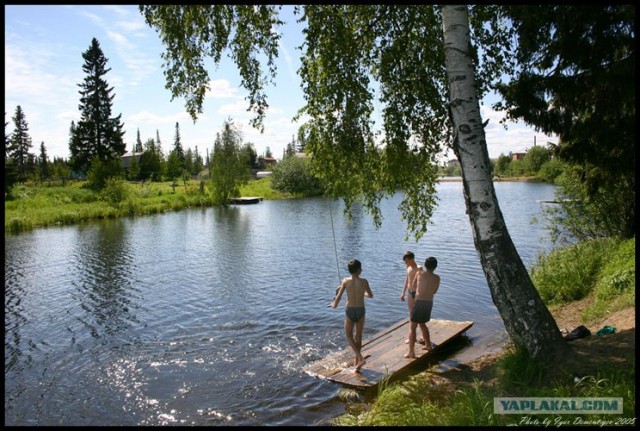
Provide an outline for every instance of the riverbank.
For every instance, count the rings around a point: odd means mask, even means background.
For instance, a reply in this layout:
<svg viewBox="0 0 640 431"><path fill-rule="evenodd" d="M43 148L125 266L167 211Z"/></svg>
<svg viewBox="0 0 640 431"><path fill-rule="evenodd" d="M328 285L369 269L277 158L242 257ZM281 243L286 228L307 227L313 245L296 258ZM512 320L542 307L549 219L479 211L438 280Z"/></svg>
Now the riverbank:
<svg viewBox="0 0 640 431"><path fill-rule="evenodd" d="M574 354L566 359L565 368L574 368L577 375L597 375L599 371L604 369L611 365L622 366L633 366L635 362L635 323L636 319L635 307L629 307L615 312L591 322L585 323L581 317L585 309L594 300L591 296L581 300L549 308L562 334L567 334L580 325L586 326L590 331L592 335L569 342ZM440 374L443 379L462 384L469 384L475 381L479 382L483 386L491 386L500 373L501 361L510 350L503 350L476 359L466 363L455 369L445 371ZM617 329L615 333L601 336L594 335L605 326L611 326Z"/></svg>
<svg viewBox="0 0 640 431"><path fill-rule="evenodd" d="M555 370L542 370L508 348L476 359L445 371L438 371L436 366L419 373L400 383L380 388L375 400L370 403L359 400L346 390L342 396L346 400L352 400L347 405L345 414L334 419L330 424L342 426L506 426L529 425L521 422L528 417L538 420L538 424L562 420L567 426L578 416L573 414L495 415L493 405L494 397L623 397L624 415L584 415L579 418L587 423L633 424L635 413L635 307L628 307L586 325L593 335L570 342L571 352ZM582 312L593 297L549 309L561 330L570 331L580 324ZM617 330L612 334L599 336L595 333L604 326L613 326Z"/></svg>
<svg viewBox="0 0 640 431"><path fill-rule="evenodd" d="M545 181L537 177L506 177L494 176L493 179L494 182L532 182L541 183ZM439 182L462 182L462 177L440 177L436 180Z"/></svg>
<svg viewBox="0 0 640 431"><path fill-rule="evenodd" d="M96 192L85 187L86 182L75 181L53 186L29 184L15 186L12 192L13 198L5 200L5 232L16 233L49 226L71 225L88 221L133 216L148 215L190 208L214 206L207 184L194 181L184 183L160 182L124 183L124 189L111 191L107 188L101 192ZM279 192L271 188L270 177L251 181L240 188L240 196L259 196L264 199L269 200L292 198L297 196Z"/></svg>
<svg viewBox="0 0 640 431"><path fill-rule="evenodd" d="M125 183L125 188L112 193L108 191L96 192L84 187L85 183L76 181L60 185L17 185L12 192L13 197L5 201L5 232L16 233L41 227L69 225L93 220L108 219L129 216L147 215L190 208L214 206L206 183L191 181L184 183L162 182ZM271 186L271 177L252 180L240 188L240 197L258 196L266 200L297 198L302 196L276 191ZM539 182L538 178L530 177L499 178L495 181L516 181ZM438 182L457 182L462 181L461 177L441 177Z"/></svg>

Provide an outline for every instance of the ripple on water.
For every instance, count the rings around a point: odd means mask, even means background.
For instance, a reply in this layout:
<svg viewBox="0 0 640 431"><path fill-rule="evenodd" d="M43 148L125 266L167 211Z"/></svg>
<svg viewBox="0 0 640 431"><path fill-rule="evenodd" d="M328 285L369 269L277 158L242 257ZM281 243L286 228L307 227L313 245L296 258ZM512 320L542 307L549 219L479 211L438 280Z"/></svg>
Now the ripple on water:
<svg viewBox="0 0 640 431"><path fill-rule="evenodd" d="M383 226L377 231L366 213L356 206L350 224L342 216L342 204L328 199L265 201L253 206L192 210L43 230L5 237L5 425L312 425L344 411L337 385L305 375L304 366L346 346L343 332L344 302L335 310L327 307L341 278L347 276L346 263L351 257L360 259L375 296L367 302L366 337L407 316L406 302L399 301L406 270L401 255L410 248L421 263L430 254L439 258L438 272L443 280L434 305L434 318L474 320L475 324L467 333L472 346L493 346L505 330L493 305L473 242L460 185L438 185L440 205L425 236L419 241L405 241L406 225L398 213L399 195L382 201ZM517 232L513 239L521 256L534 256L542 246L538 240L543 228L532 226L523 214L540 211L535 201L553 198L553 189L519 186L504 190L496 183L509 229Z"/></svg>

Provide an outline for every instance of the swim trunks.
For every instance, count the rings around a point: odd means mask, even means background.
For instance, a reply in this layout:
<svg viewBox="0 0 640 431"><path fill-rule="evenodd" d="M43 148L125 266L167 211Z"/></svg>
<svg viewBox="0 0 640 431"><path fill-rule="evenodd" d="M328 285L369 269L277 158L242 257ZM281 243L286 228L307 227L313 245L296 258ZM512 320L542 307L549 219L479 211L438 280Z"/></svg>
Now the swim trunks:
<svg viewBox="0 0 640 431"><path fill-rule="evenodd" d="M416 293L416 291L412 291L410 290L408 291L411 296L411 297L415 299Z"/></svg>
<svg viewBox="0 0 640 431"><path fill-rule="evenodd" d="M365 316L365 307L346 307L346 315L352 322L357 323L361 318Z"/></svg>
<svg viewBox="0 0 640 431"><path fill-rule="evenodd" d="M426 323L430 321L433 301L429 300L416 300L412 309L410 317L411 322L420 323Z"/></svg>

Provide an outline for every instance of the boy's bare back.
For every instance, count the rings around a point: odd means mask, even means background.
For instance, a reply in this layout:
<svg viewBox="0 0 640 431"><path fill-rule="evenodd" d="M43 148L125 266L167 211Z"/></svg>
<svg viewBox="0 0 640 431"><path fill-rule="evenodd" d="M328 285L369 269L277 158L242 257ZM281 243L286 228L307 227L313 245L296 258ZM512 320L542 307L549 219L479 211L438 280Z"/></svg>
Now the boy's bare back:
<svg viewBox="0 0 640 431"><path fill-rule="evenodd" d="M335 309L345 291L347 292L347 296L346 307L354 308L357 307L364 307L364 297L373 298L373 294L366 279L359 277L362 270L359 267L351 276L343 279L339 287L335 298L331 305Z"/></svg>
<svg viewBox="0 0 640 431"><path fill-rule="evenodd" d="M366 279L352 276L344 279L342 283L345 287L347 294L347 300L346 307L364 307L364 299L365 295L371 297L372 295L370 290L368 281Z"/></svg>
<svg viewBox="0 0 640 431"><path fill-rule="evenodd" d="M427 269L421 269L416 275L415 283L416 285L416 300L429 300L433 301L434 296L438 289L440 284L440 278L438 275Z"/></svg>

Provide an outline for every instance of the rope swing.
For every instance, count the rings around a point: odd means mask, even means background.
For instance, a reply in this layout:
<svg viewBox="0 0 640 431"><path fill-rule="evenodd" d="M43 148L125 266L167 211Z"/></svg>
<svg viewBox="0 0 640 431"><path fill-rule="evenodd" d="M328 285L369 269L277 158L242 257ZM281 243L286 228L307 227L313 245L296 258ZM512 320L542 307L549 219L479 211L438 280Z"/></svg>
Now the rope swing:
<svg viewBox="0 0 640 431"><path fill-rule="evenodd" d="M330 204L330 215L332 230L334 246L335 257L336 261L337 272L339 281L339 285L341 283L342 279L340 272L339 262L338 257L336 241L335 232L332 213L332 207Z"/></svg>
<svg viewBox="0 0 640 431"><path fill-rule="evenodd" d="M336 264L338 279L338 287L336 287L335 292L333 298L337 296L342 279L340 272L339 262L338 257L336 239L335 234L335 230L333 221L332 208L330 204L330 215L332 230L334 246L334 250L335 254ZM327 307L331 307L330 303Z"/></svg>

